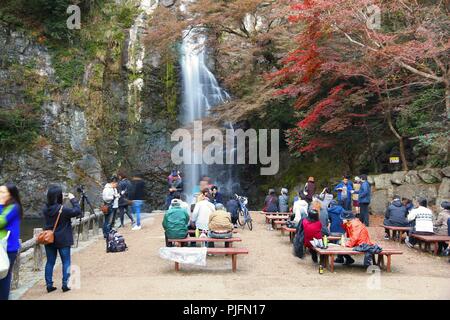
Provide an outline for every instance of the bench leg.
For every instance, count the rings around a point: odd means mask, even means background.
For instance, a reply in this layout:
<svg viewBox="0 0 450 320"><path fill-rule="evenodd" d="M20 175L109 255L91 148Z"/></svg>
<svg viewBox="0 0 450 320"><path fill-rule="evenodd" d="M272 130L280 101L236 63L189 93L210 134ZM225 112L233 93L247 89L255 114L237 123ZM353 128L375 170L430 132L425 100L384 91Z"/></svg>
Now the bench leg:
<svg viewBox="0 0 450 320"><path fill-rule="evenodd" d="M387 272L391 272L391 255L389 255L391 254L387 255L387 266L386 270Z"/></svg>
<svg viewBox="0 0 450 320"><path fill-rule="evenodd" d="M175 271L177 271L177 273L180 269L180 264L177 262L175 262Z"/></svg>
<svg viewBox="0 0 450 320"><path fill-rule="evenodd" d="M332 255L329 255L328 259L329 259L330 268L330 272L333 273L334 271L334 255L330 254Z"/></svg>
<svg viewBox="0 0 450 320"><path fill-rule="evenodd" d="M237 256L238 255L234 254L232 256L232 271L235 272L236 272L237 266Z"/></svg>

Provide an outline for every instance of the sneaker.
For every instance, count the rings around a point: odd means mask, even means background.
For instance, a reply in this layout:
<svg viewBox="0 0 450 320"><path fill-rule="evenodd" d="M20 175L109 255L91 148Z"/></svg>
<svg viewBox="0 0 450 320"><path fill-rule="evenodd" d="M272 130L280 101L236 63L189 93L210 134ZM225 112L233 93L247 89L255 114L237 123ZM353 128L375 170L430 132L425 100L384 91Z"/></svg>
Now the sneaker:
<svg viewBox="0 0 450 320"><path fill-rule="evenodd" d="M133 227L132 230L141 230L141 226L137 226L137 225Z"/></svg>
<svg viewBox="0 0 450 320"><path fill-rule="evenodd" d="M68 287L66 286L63 286L62 289L63 292L66 292L72 290Z"/></svg>
<svg viewBox="0 0 450 320"><path fill-rule="evenodd" d="M56 290L57 290L57 288L52 286L53 287L48 287L46 288L48 293L52 292Z"/></svg>
<svg viewBox="0 0 450 320"><path fill-rule="evenodd" d="M384 236L384 240L390 240L389 236L385 234Z"/></svg>

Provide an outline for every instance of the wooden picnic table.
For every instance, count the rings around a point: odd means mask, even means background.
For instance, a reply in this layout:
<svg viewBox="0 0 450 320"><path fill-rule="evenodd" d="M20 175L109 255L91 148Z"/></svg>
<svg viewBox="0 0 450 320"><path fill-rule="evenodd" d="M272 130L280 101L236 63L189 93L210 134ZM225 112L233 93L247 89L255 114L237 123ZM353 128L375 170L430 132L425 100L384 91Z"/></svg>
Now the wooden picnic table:
<svg viewBox="0 0 450 320"><path fill-rule="evenodd" d="M329 268L330 272L334 272L334 257L337 255L362 255L366 252L354 251L353 248L338 246L331 246L329 245L327 249L323 249L315 247L313 248L319 256L320 260L324 267ZM383 251L377 254L379 259L376 261L374 253L373 262L375 263L381 268L386 267L386 272L391 272L391 256L395 254L403 254L403 252L399 250L393 249L383 249ZM384 256L388 257L387 258L387 263L385 266L384 260Z"/></svg>
<svg viewBox="0 0 450 320"><path fill-rule="evenodd" d="M289 214L285 214L281 215L266 215L266 222L267 224L270 223L275 220L287 220L291 217L290 216Z"/></svg>
<svg viewBox="0 0 450 320"><path fill-rule="evenodd" d="M413 237L418 240L419 244L419 248L422 250L422 243L424 243L424 248L423 250L426 251L430 250L430 244L433 243L434 245L434 252L433 250L434 255L438 255L438 244L444 242L444 243L450 241L450 236L438 235L428 235L412 234L411 237Z"/></svg>
<svg viewBox="0 0 450 320"><path fill-rule="evenodd" d="M391 226L387 226L383 224L380 225L380 226L387 230L392 231L392 238L390 232L388 232L389 236L390 239L395 240L397 237L400 243L401 241L402 243L402 234L411 230L411 227L403 227Z"/></svg>

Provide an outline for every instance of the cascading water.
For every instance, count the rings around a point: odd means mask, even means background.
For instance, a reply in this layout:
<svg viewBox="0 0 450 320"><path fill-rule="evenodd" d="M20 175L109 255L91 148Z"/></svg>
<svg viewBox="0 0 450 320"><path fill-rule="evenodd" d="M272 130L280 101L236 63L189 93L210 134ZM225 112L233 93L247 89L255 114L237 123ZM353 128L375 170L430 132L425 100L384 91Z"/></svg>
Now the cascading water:
<svg viewBox="0 0 450 320"><path fill-rule="evenodd" d="M220 87L214 75L207 67L207 53L205 47L206 36L202 32L201 28L196 28L189 31L185 31L181 51L182 49L181 61L183 85L182 118L182 123L187 126L196 120L200 120L207 115L211 108L215 106L223 103L230 98L227 92ZM204 164L186 164L184 168L184 190L190 201L202 175L208 175L208 167ZM194 153L194 159L201 159L201 152ZM210 176L214 179L216 175L212 172Z"/></svg>

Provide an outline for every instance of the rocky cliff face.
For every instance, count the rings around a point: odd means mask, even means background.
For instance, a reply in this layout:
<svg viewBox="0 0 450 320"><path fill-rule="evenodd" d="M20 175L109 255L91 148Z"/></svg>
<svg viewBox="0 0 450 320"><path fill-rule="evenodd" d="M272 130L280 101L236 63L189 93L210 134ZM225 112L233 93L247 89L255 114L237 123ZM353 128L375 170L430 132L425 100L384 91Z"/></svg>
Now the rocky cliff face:
<svg viewBox="0 0 450 320"><path fill-rule="evenodd" d="M61 184L65 190L74 192L77 185L84 184L92 201L97 205L101 202L101 191L106 179L122 167L130 173L138 172L143 174L147 183L147 202L153 208L160 207L165 200L160 195L166 193L165 178L170 170L170 132L178 126L177 115L177 104L179 92L179 68L175 59L162 59L157 53L144 50L143 38L148 17L155 5L155 1L138 1L139 11L131 28L122 30L118 41L109 41L103 60L91 59L80 64L81 80L69 85L61 85L62 80L55 71L54 49L47 47L28 34L0 25L0 123L5 121L18 110L33 110L20 115L22 119L35 112L37 126L23 147L14 142L7 152L0 152L0 181L14 181L20 188L27 217L37 215L45 201L45 193L48 186L53 183ZM62 69L70 68L62 63Z"/></svg>
<svg viewBox="0 0 450 320"><path fill-rule="evenodd" d="M421 196L427 198L430 206L435 206L438 211L440 204L443 200L450 200L450 166L442 169L435 169L431 168L418 171L414 170L408 171L399 171L393 173L369 176L368 181L373 186L372 195L371 208L373 213L378 214L384 214L388 203L392 198L393 195L397 195L411 199L415 196Z"/></svg>

